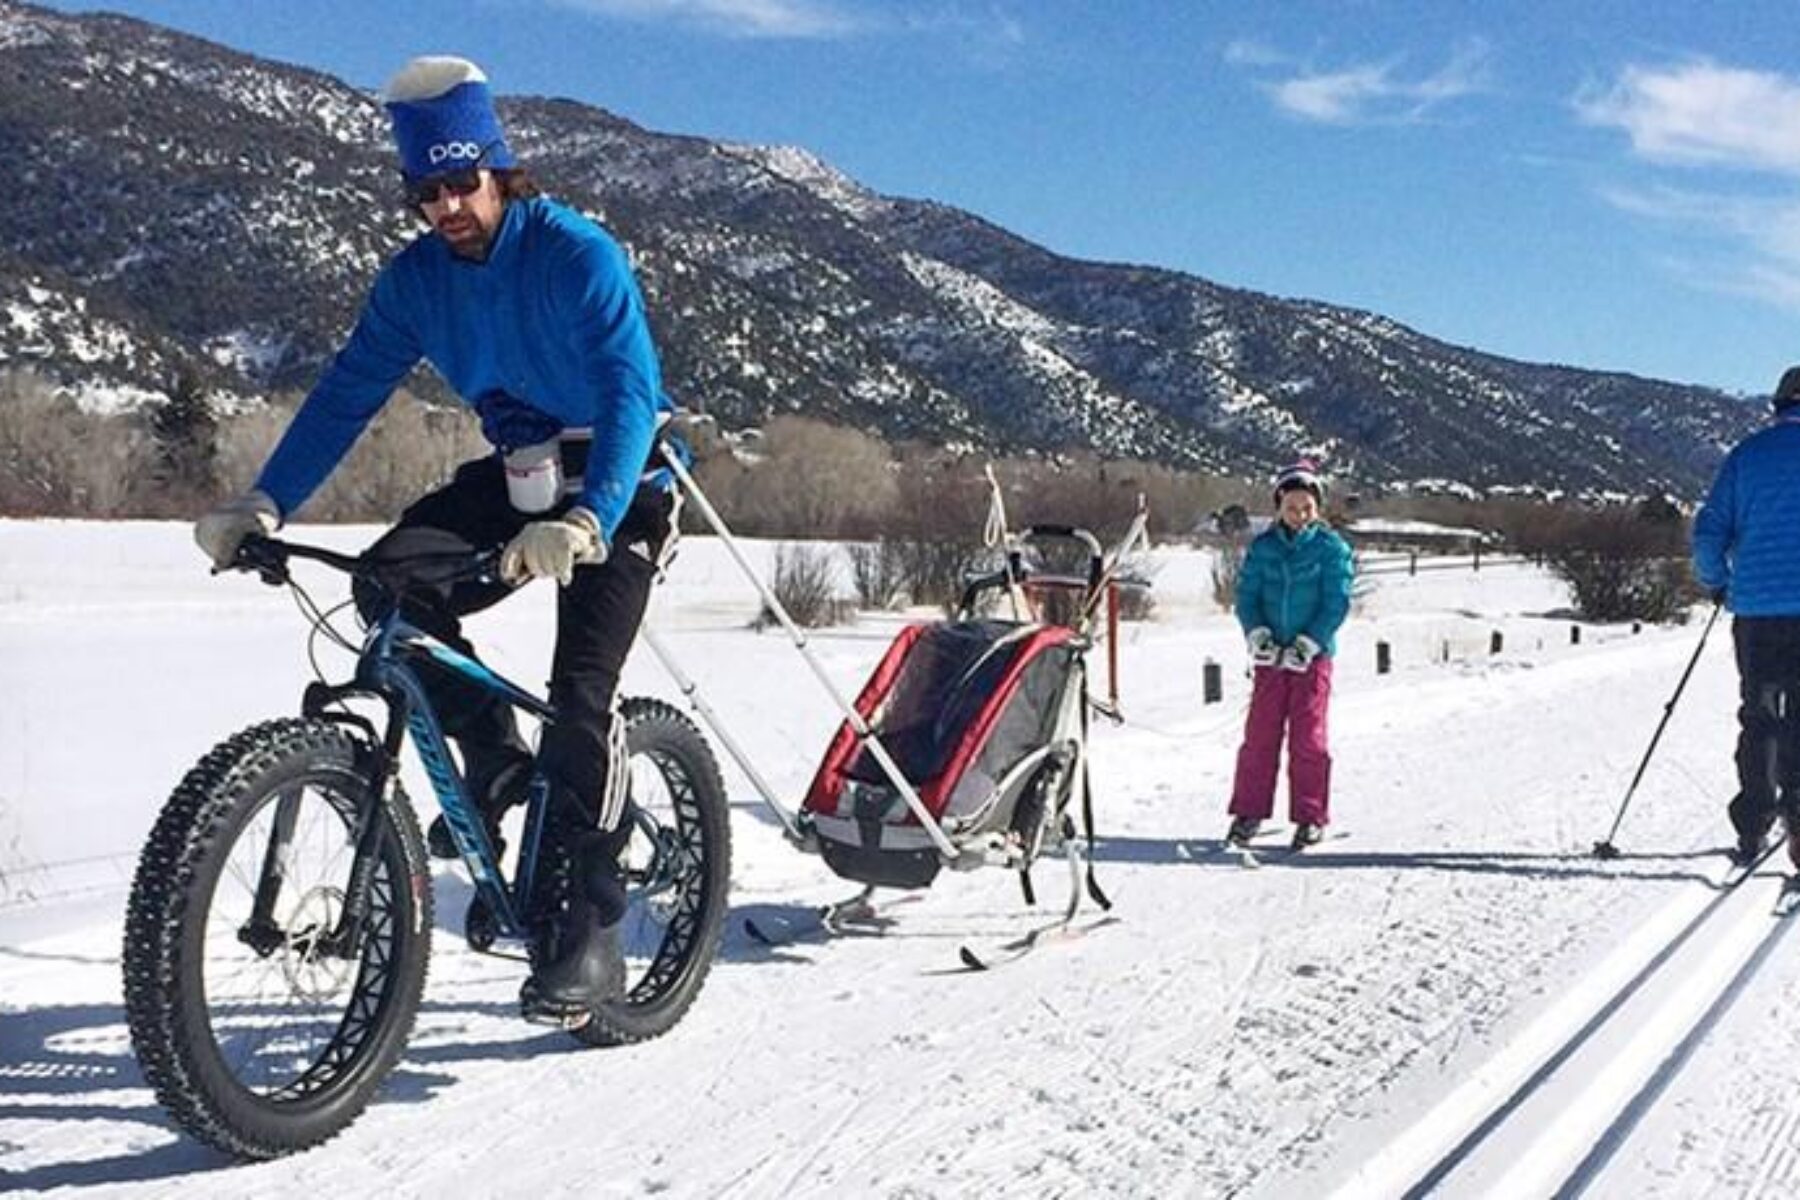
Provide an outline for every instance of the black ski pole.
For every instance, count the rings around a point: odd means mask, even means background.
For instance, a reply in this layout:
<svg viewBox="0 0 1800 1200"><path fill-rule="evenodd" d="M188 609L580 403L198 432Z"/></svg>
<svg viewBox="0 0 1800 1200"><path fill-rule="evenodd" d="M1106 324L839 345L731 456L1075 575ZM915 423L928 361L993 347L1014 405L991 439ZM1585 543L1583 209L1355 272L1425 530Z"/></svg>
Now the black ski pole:
<svg viewBox="0 0 1800 1200"><path fill-rule="evenodd" d="M1663 714L1624 797L1607 838L1595 844L1592 852L1594 856L1603 859L1616 859L1621 853L1612 840L1618 830L1634 794L1679 699L1700 658L1709 635L1722 609L1722 603L1716 602L1705 626L1698 644L1671 697L1665 706Z"/></svg>

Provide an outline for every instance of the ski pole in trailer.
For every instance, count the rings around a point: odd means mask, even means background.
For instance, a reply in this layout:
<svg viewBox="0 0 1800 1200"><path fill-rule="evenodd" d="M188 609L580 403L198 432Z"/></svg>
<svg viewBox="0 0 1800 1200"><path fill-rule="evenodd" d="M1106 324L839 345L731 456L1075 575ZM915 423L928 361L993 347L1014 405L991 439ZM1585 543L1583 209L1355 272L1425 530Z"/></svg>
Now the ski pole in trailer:
<svg viewBox="0 0 1800 1200"><path fill-rule="evenodd" d="M663 455L664 464L674 473L687 499L692 502L792 641L802 657L842 713L860 744L865 747L947 862L960 865L965 859L872 730L865 718L835 684L811 650L805 634L743 554L739 544L677 454ZM797 818L749 766L738 745L721 732L721 741L756 786L765 803L776 813L789 836L797 840L804 838ZM721 729L708 710L695 704L716 733ZM665 648L656 651L666 667L671 663ZM691 702L697 697L689 682L688 693Z"/></svg>
<svg viewBox="0 0 1800 1200"><path fill-rule="evenodd" d="M1626 793L1607 837L1593 846L1593 856L1603 859L1615 859L1621 854L1613 841L1640 781L1679 699L1689 680L1702 654L1708 637L1722 609L1722 603L1715 603L1698 643L1672 695L1666 704L1661 718Z"/></svg>

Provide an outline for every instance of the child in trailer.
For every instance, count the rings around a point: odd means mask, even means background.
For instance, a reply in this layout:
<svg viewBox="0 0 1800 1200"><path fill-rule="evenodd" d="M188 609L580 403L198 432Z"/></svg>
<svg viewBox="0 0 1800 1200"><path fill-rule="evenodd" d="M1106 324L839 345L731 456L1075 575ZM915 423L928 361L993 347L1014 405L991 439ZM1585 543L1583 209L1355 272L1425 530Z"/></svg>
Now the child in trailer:
<svg viewBox="0 0 1800 1200"><path fill-rule="evenodd" d="M1294 825L1293 848L1300 851L1320 841L1329 819L1330 757L1326 732L1336 634L1349 609L1353 570L1350 546L1320 518L1326 490L1314 463L1303 459L1281 470L1275 481L1276 522L1251 541L1237 583L1236 615L1244 631L1253 669L1253 690L1229 806L1232 819L1226 841L1246 846L1272 814L1283 736L1288 744L1289 816Z"/></svg>

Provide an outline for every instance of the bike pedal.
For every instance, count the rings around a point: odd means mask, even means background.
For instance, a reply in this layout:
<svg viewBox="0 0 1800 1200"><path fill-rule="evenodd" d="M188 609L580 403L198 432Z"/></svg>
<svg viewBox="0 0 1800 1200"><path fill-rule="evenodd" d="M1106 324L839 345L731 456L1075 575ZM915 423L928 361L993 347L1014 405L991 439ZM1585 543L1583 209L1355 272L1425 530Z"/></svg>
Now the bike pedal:
<svg viewBox="0 0 1800 1200"><path fill-rule="evenodd" d="M593 1014L592 1010L587 1008L575 1009L555 1009L532 1007L521 1005L521 1017L529 1023L572 1032L583 1028L592 1020Z"/></svg>

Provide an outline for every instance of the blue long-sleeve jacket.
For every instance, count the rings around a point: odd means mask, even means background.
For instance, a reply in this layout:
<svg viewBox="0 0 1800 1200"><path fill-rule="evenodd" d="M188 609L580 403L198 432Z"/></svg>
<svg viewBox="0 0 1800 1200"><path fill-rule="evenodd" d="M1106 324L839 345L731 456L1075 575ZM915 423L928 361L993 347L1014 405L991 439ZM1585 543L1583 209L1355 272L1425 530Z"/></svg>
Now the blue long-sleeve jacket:
<svg viewBox="0 0 1800 1200"><path fill-rule="evenodd" d="M1800 616L1800 411L1788 415L1745 439L1728 453L1692 526L1692 548L1696 577L1708 589L1726 589L1729 609L1739 616Z"/></svg>
<svg viewBox="0 0 1800 1200"><path fill-rule="evenodd" d="M634 494L651 447L658 412L669 408L640 294L621 246L594 222L547 198L509 201L485 262L460 260L437 233L424 233L383 268L349 339L302 405L259 476L257 486L274 500L284 517L293 513L321 484L419 359L427 359L465 401L479 410L486 397L502 395L525 402L565 428L592 427L594 435L579 502L594 512L609 543Z"/></svg>
<svg viewBox="0 0 1800 1200"><path fill-rule="evenodd" d="M1237 581L1235 613L1245 633L1259 627L1268 627L1280 645L1291 645L1302 633L1316 642L1327 656L1335 653L1335 635L1349 612L1353 571L1351 550L1344 539L1322 522L1313 522L1295 533L1278 521L1253 539L1245 555Z"/></svg>

